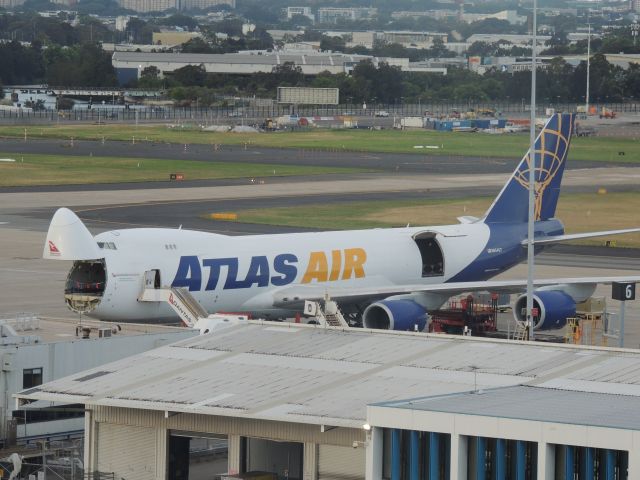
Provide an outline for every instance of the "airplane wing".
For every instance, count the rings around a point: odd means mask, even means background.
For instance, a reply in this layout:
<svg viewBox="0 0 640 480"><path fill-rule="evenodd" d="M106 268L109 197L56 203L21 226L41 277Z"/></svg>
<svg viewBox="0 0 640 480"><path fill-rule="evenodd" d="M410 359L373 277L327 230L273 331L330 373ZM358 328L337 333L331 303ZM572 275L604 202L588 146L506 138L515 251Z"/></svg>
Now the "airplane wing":
<svg viewBox="0 0 640 480"><path fill-rule="evenodd" d="M317 284L284 288L274 293L274 306L281 307L290 307L302 303L306 300L318 301L324 298L327 294L335 301L357 302L366 300L375 301L389 296L416 293L430 293L447 295L451 296L464 293L488 291L494 293L520 293L526 288L527 280L519 280L460 282L444 283L429 285L392 285L376 287L350 288ZM538 288L552 286L609 284L616 282L622 282L635 283L640 282L640 275L631 275L627 276L562 278L534 280L534 286Z"/></svg>
<svg viewBox="0 0 640 480"><path fill-rule="evenodd" d="M582 239L605 236L640 232L640 228L632 228L630 229L613 230L605 231L591 232L572 234L561 235L544 237L539 239L534 239L534 244L539 245L552 244L567 241ZM521 245L526 245L528 240L523 240Z"/></svg>

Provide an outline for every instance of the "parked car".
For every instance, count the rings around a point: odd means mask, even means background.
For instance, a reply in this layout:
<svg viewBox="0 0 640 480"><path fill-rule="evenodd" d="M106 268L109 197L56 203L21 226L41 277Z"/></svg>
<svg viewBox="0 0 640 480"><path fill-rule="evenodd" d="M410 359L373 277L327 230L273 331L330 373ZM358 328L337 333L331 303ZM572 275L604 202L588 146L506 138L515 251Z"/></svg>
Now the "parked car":
<svg viewBox="0 0 640 480"><path fill-rule="evenodd" d="M389 117L389 112L388 112L384 110L380 110L375 112L375 117Z"/></svg>

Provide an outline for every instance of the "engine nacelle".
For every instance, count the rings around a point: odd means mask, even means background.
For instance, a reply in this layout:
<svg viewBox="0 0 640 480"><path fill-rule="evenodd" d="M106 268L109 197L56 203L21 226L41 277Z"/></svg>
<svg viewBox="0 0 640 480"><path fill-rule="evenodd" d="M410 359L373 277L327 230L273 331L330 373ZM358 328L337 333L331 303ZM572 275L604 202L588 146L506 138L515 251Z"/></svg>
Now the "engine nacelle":
<svg viewBox="0 0 640 480"><path fill-rule="evenodd" d="M538 309L539 315L534 326L534 330L550 330L563 328L566 323L566 319L570 317L575 317L576 311L576 303L572 297L563 291L557 290L534 291L533 302L533 307ZM526 307L527 297L526 294L519 296L514 305L513 313L516 320L522 322L526 322Z"/></svg>
<svg viewBox="0 0 640 480"><path fill-rule="evenodd" d="M405 331L415 331L417 326L418 331L424 330L427 322L427 314L425 308L412 300L398 299L400 300L383 300L372 304L367 307L363 314L363 328Z"/></svg>

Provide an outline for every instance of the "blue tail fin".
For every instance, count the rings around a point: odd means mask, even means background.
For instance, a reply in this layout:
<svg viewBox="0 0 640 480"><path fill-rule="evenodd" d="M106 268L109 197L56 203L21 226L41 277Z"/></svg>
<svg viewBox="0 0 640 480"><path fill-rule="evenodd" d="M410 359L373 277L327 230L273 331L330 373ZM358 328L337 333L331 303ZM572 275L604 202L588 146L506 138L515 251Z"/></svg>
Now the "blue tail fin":
<svg viewBox="0 0 640 480"><path fill-rule="evenodd" d="M574 114L555 114L548 121L535 141L535 220L546 220L554 217L560 191L561 182L571 138L574 128ZM507 223L527 222L528 214L529 151L528 151L508 181L487 212L484 219L485 223Z"/></svg>

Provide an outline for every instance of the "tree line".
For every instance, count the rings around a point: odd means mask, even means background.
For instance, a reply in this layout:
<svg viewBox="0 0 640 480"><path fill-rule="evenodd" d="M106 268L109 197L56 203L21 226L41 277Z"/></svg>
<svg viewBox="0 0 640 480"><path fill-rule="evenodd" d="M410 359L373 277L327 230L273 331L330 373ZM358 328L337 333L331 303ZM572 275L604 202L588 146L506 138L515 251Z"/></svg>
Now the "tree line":
<svg viewBox="0 0 640 480"><path fill-rule="evenodd" d="M200 65L187 66L163 77L157 69L144 70L140 79L128 86L167 89L169 96L179 102L198 101L200 105L215 104L221 96L254 96L274 99L278 86L302 86L339 88L342 101L351 103L372 102L387 103L441 101L519 101L529 96L530 76L528 72L510 73L491 68L484 76L463 68L449 68L447 76L431 73L404 72L383 62L377 65L365 61L357 65L350 74L322 72L314 76L305 76L294 64L277 65L272 72L247 75L210 74ZM31 45L21 44L18 39L0 44L0 85L44 83L59 86L115 86L117 81L110 54L102 50L98 42L108 37L108 30L91 19L84 19L75 27L63 20L26 15L0 15L0 35L9 38L19 29ZM595 101L640 100L640 68L636 63L625 69L609 63L602 53L608 51L633 51L630 33L623 29L600 40L593 40L590 79L590 97ZM549 101L583 102L586 88L586 62L573 66L559 58L555 58L538 73L538 96ZM201 29L205 38L192 40L182 47L182 52L203 53L225 53L247 48L270 48L274 43L264 29L256 28L252 33L236 38L221 39L215 33L237 34L242 25L236 21ZM428 50L410 50L398 44L376 43L371 51L362 48L346 49L345 39L325 37L315 31L308 31L303 38L318 40L327 49L371 54L380 57L408 57L414 60L450 56L443 42L437 42ZM570 46L563 31L558 30L547 46L547 54L577 53L587 48L584 41ZM497 56L505 53L504 43L490 44L479 42L471 46L470 53L482 56ZM149 35L157 25L132 18L127 28L131 38ZM189 17L174 15L161 20L169 24L183 24L194 29ZM510 54L527 55L526 48L511 46Z"/></svg>
<svg viewBox="0 0 640 480"><path fill-rule="evenodd" d="M106 52L96 43L82 43L67 47L62 47L58 45L49 45L46 49L37 41L32 42L31 46L24 46L16 40L8 43L0 44L0 83L5 85L26 84L38 84L42 83L58 86L86 86L97 87L118 85L111 59L111 55Z"/></svg>
<svg viewBox="0 0 640 480"><path fill-rule="evenodd" d="M255 96L263 98L275 98L277 86L288 86L331 88L339 88L341 101L345 103L383 103L387 104L454 101L502 102L506 101L515 102L523 101L530 96L530 72L504 72L493 68L483 75L461 68L449 68L447 75L418 72L402 72L400 68L383 63L375 65L370 61L363 61L356 65L351 74L322 72L315 76L304 76L300 68L290 63L276 66L271 73L258 73L250 75L235 75L207 73L203 66L186 66L163 78L154 66L143 71L137 86L166 88L170 97L179 102L188 103L197 99L200 105L215 104L221 96ZM625 70L607 61L605 55L597 54L591 58L590 73L590 99L595 102L620 102L640 99L640 64L632 64ZM558 57L539 70L537 77L537 92L539 100L549 102L584 102L586 90L586 61L574 67Z"/></svg>

